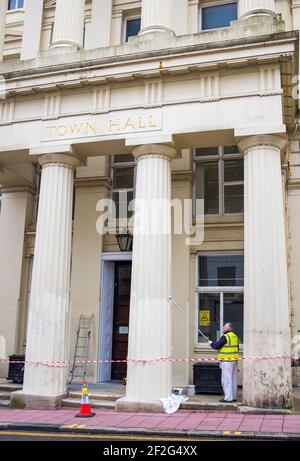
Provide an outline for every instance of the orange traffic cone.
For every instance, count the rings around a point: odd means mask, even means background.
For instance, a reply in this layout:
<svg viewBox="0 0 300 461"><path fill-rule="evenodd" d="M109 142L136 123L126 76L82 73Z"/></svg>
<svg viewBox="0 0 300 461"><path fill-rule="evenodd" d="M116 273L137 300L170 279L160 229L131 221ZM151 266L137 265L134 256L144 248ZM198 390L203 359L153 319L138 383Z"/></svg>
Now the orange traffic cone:
<svg viewBox="0 0 300 461"><path fill-rule="evenodd" d="M91 411L88 394L88 388L87 383L84 379L82 386L81 402L80 411L79 413L75 415L76 417L83 418L87 418L95 416L95 413L92 413Z"/></svg>

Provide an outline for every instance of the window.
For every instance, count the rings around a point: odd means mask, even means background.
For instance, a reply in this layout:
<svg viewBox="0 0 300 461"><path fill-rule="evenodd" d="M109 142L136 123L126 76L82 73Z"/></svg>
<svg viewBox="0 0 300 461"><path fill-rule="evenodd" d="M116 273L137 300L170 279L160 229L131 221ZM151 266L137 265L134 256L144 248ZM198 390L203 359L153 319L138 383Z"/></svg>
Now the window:
<svg viewBox="0 0 300 461"><path fill-rule="evenodd" d="M125 154L123 155L115 155L113 160L112 169L112 181L113 185L112 192L112 198L116 206L116 219L125 218L130 218L134 212L128 210L129 204L134 198L135 167L135 160L132 154Z"/></svg>
<svg viewBox="0 0 300 461"><path fill-rule="evenodd" d="M237 2L230 3L226 3L214 5L204 6L200 9L200 18L201 30L206 30L230 26L230 22L237 19Z"/></svg>
<svg viewBox="0 0 300 461"><path fill-rule="evenodd" d="M125 21L125 41L128 42L129 37L137 36L141 28L141 17L136 17L134 18L127 18Z"/></svg>
<svg viewBox="0 0 300 461"><path fill-rule="evenodd" d="M196 289L197 321L198 328L207 336L212 340L218 340L223 334L222 328L225 323L229 322L233 324L234 330L238 336L242 344L243 340L243 296L244 274L244 258L242 254L220 255L199 255L197 259L198 268L197 285ZM198 343L204 343L207 341L198 333Z"/></svg>
<svg viewBox="0 0 300 461"><path fill-rule="evenodd" d="M24 0L9 0L8 3L8 10L13 10L20 9L24 8Z"/></svg>
<svg viewBox="0 0 300 461"><path fill-rule="evenodd" d="M204 200L204 211L206 215L213 215L236 214L243 213L244 189L244 164L243 159L238 150L237 146L226 146L224 147L200 148L195 150L194 161L195 159L196 179L195 189L196 198Z"/></svg>

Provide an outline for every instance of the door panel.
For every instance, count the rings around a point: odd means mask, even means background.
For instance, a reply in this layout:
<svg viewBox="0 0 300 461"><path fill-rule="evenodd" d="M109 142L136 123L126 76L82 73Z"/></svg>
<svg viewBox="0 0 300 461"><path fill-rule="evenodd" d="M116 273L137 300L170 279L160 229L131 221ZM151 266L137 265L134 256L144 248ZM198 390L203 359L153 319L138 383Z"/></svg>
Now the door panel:
<svg viewBox="0 0 300 461"><path fill-rule="evenodd" d="M131 267L131 262L115 263L115 277L114 300L113 338L112 355L112 360L123 360L127 359L128 347L129 311L130 303ZM112 370L111 379L116 380L122 380L127 374L127 363L112 363Z"/></svg>

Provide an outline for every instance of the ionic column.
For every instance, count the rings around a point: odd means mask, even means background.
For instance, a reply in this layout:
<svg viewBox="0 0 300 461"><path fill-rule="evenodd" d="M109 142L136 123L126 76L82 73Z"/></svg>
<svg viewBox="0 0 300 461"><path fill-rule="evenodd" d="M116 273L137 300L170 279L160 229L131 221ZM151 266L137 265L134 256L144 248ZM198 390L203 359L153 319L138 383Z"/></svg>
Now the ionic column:
<svg viewBox="0 0 300 461"><path fill-rule="evenodd" d="M79 165L79 161L74 157L63 154L57 155L53 154L40 156L39 162L42 166L42 172L37 226L32 278L26 348L26 360L36 362L51 361L67 361L70 272L73 184L74 168ZM12 406L25 406L29 408L57 408L66 392L67 366L51 367L38 363L27 363L25 369L23 391L11 395Z"/></svg>
<svg viewBox="0 0 300 461"><path fill-rule="evenodd" d="M83 44L84 20L85 0L63 0L56 0L56 6L55 15L52 47L67 47L74 46L78 48L82 48Z"/></svg>
<svg viewBox="0 0 300 461"><path fill-rule="evenodd" d="M160 32L173 32L173 0L142 0L142 11L141 30L139 35L143 35L147 33Z"/></svg>
<svg viewBox="0 0 300 461"><path fill-rule="evenodd" d="M5 34L6 22L6 17L8 2L8 0L0 0L0 63L3 59L4 45Z"/></svg>
<svg viewBox="0 0 300 461"><path fill-rule="evenodd" d="M239 143L239 148L244 155L245 173L245 201L244 205L245 225L244 235L245 253L245 288L244 311L244 354L246 358L243 362L243 404L249 407L289 409L292 405L291 362L290 358L252 359L246 357L283 356L290 356L291 350L291 343L289 317L288 285L284 205L281 170L281 150L285 145L285 140L278 136L254 136L246 138Z"/></svg>
<svg viewBox="0 0 300 461"><path fill-rule="evenodd" d="M249 17L247 16L258 14L271 14L275 15L275 4L274 0L240 0L239 3L239 12L240 18Z"/></svg>
<svg viewBox="0 0 300 461"><path fill-rule="evenodd" d="M134 238L129 333L128 359L146 360L146 362L128 363L126 396L118 401L115 409L123 411L143 411L162 412L161 398L169 397L172 390L172 363L168 361L150 361L156 359L171 357L171 304L169 298L171 294L171 164L171 160L177 154L174 148L164 145L146 145L134 148L133 153L137 160L136 204L134 220Z"/></svg>

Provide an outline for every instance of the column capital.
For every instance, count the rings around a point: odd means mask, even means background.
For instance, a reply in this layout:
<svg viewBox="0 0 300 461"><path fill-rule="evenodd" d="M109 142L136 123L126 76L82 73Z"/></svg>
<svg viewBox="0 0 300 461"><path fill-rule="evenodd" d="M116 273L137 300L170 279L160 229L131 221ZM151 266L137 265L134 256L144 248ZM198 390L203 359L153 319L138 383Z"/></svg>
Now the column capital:
<svg viewBox="0 0 300 461"><path fill-rule="evenodd" d="M238 142L238 146L241 153L245 155L249 152L248 151L254 148L263 147L267 146L279 149L281 151L284 149L287 143L286 139L278 135L252 135L254 136L249 136L242 139Z"/></svg>
<svg viewBox="0 0 300 461"><path fill-rule="evenodd" d="M177 157L177 150L173 147L168 145L162 144L144 144L146 145L141 145L137 147L132 150L132 153L137 160L138 160L145 156L165 157L169 160L171 160Z"/></svg>
<svg viewBox="0 0 300 461"><path fill-rule="evenodd" d="M74 156L69 155L65 154L56 154L52 153L54 154L48 154L40 155L38 158L38 163L43 167L50 165L59 165L73 169L77 168L81 163L81 160Z"/></svg>

